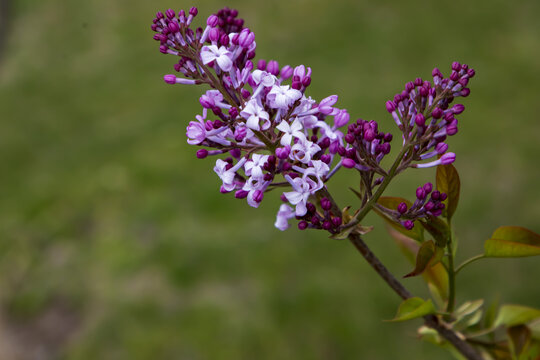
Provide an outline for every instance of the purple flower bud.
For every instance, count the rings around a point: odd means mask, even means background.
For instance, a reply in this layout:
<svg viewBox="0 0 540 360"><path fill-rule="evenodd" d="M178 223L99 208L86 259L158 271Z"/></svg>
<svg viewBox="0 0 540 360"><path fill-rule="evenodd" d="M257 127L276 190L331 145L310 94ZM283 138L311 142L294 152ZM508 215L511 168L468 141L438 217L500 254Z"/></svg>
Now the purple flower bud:
<svg viewBox="0 0 540 360"><path fill-rule="evenodd" d="M198 10L197 7L191 7L189 11L189 14L193 16L196 16L198 14Z"/></svg>
<svg viewBox="0 0 540 360"><path fill-rule="evenodd" d="M312 214L316 212L316 207L313 203L309 202L306 205L307 211Z"/></svg>
<svg viewBox="0 0 540 360"><path fill-rule="evenodd" d="M449 124L446 128L446 131L447 135L451 136L456 134L458 131L458 130L457 126L453 124Z"/></svg>
<svg viewBox="0 0 540 360"><path fill-rule="evenodd" d="M438 154L444 154L448 149L448 145L446 143L442 142L441 142L436 145L435 150L436 150Z"/></svg>
<svg viewBox="0 0 540 360"><path fill-rule="evenodd" d="M423 200L425 198L426 194L423 188L424 187L418 187L416 191L416 196L419 200Z"/></svg>
<svg viewBox="0 0 540 360"><path fill-rule="evenodd" d="M386 108L389 113L393 113L391 112L395 111L395 109L396 107L394 102L390 100L386 102Z"/></svg>
<svg viewBox="0 0 540 360"><path fill-rule="evenodd" d="M291 66L287 65L286 65L281 69L280 74L281 78L284 80L285 80L289 79L292 75L294 70Z"/></svg>
<svg viewBox="0 0 540 360"><path fill-rule="evenodd" d="M414 89L415 85L413 82L407 82L405 86L405 90L409 93Z"/></svg>
<svg viewBox="0 0 540 360"><path fill-rule="evenodd" d="M440 193L440 201L443 201L447 199L447 194L445 193Z"/></svg>
<svg viewBox="0 0 540 360"><path fill-rule="evenodd" d="M413 221L409 220L407 220L402 223L402 225L408 230L413 230L411 229L415 226L414 225Z"/></svg>
<svg viewBox="0 0 540 360"><path fill-rule="evenodd" d="M475 74L475 70L471 68L470 67L467 71L467 75L469 78L473 78Z"/></svg>
<svg viewBox="0 0 540 360"><path fill-rule="evenodd" d="M308 87L310 85L311 81L311 77L307 76L302 80L302 84L304 87Z"/></svg>
<svg viewBox="0 0 540 360"><path fill-rule="evenodd" d="M425 126L425 118L422 113L417 113L415 117L415 123L418 124L416 125L421 127Z"/></svg>
<svg viewBox="0 0 540 360"><path fill-rule="evenodd" d="M455 82L459 80L459 75L456 71L452 71L451 75L450 76L450 80Z"/></svg>
<svg viewBox="0 0 540 360"><path fill-rule="evenodd" d="M244 190L239 190L235 192L235 198L240 199L246 198L248 196L249 192Z"/></svg>
<svg viewBox="0 0 540 360"><path fill-rule="evenodd" d="M393 135L390 133L386 133L384 136L384 141L387 142L391 142L393 138Z"/></svg>
<svg viewBox="0 0 540 360"><path fill-rule="evenodd" d="M179 24L175 21L170 21L168 25L168 28L171 33L175 33L179 31L180 29L180 28Z"/></svg>
<svg viewBox="0 0 540 360"><path fill-rule="evenodd" d="M251 94L248 90L244 89L241 89L241 93L243 98L245 99L249 98Z"/></svg>
<svg viewBox="0 0 540 360"><path fill-rule="evenodd" d="M229 151L229 152L234 158L239 159L241 156L241 149L239 148L234 148Z"/></svg>
<svg viewBox="0 0 540 360"><path fill-rule="evenodd" d="M452 63L452 70L457 71L459 71L461 68L461 64L458 62L456 61Z"/></svg>
<svg viewBox="0 0 540 360"><path fill-rule="evenodd" d="M298 229L303 230L304 230L308 227L308 223L305 221L303 220L298 223Z"/></svg>
<svg viewBox="0 0 540 360"><path fill-rule="evenodd" d="M199 159L203 159L207 157L209 152L208 151L207 149L199 149L196 153L196 157Z"/></svg>
<svg viewBox="0 0 540 360"><path fill-rule="evenodd" d="M436 107L431 114L434 119L440 119L442 117L443 113L443 111L438 107Z"/></svg>
<svg viewBox="0 0 540 360"><path fill-rule="evenodd" d="M228 46L230 40L228 35L227 34L223 34L220 36L219 43L223 46Z"/></svg>
<svg viewBox="0 0 540 360"><path fill-rule="evenodd" d="M331 201L328 198L324 197L320 200L320 203L323 210L330 210L332 207Z"/></svg>
<svg viewBox="0 0 540 360"><path fill-rule="evenodd" d="M389 154L391 150L391 145L389 143L385 143L381 145L380 146L380 151L385 155Z"/></svg>
<svg viewBox="0 0 540 360"><path fill-rule="evenodd" d="M432 200L435 200L436 201L440 199L440 192L436 190L437 191L433 191L433 193L431 195Z"/></svg>
<svg viewBox="0 0 540 360"><path fill-rule="evenodd" d="M417 87L422 85L423 83L423 82L422 78L416 78L414 82L414 86L418 86Z"/></svg>
<svg viewBox="0 0 540 360"><path fill-rule="evenodd" d="M327 137L324 138L324 139L320 141L318 145L322 148L320 149L325 149L329 147L331 142L329 138Z"/></svg>
<svg viewBox="0 0 540 360"><path fill-rule="evenodd" d="M440 158L442 166L443 165L445 165L450 164L454 162L456 157L455 153L451 152L447 152L449 153L446 153Z"/></svg>
<svg viewBox="0 0 540 360"><path fill-rule="evenodd" d="M329 230L333 227L332 226L331 222L326 220L326 221L323 222L322 227L325 230Z"/></svg>
<svg viewBox="0 0 540 360"><path fill-rule="evenodd" d="M170 9L166 10L165 14L169 20L175 17L175 13L174 10Z"/></svg>
<svg viewBox="0 0 540 360"><path fill-rule="evenodd" d="M339 227L342 223L342 218L340 217L332 217L332 219L331 220L334 227Z"/></svg>
<svg viewBox="0 0 540 360"><path fill-rule="evenodd" d="M334 116L334 126L337 128L339 128L345 125L349 122L350 118L350 116L346 109L341 109L338 113L338 114Z"/></svg>
<svg viewBox="0 0 540 360"><path fill-rule="evenodd" d="M353 144L355 140L355 136L353 134L347 133L349 134L345 135L345 141L350 144Z"/></svg>
<svg viewBox="0 0 540 360"><path fill-rule="evenodd" d="M266 70L273 75L277 76L279 73L279 66L278 62L274 60L270 60L267 65L267 66Z"/></svg>
<svg viewBox="0 0 540 360"><path fill-rule="evenodd" d="M300 90L302 87L302 83L299 81L293 81L291 87L296 90Z"/></svg>
<svg viewBox="0 0 540 360"><path fill-rule="evenodd" d="M176 84L176 76L172 74L169 74L164 76L164 81L168 84Z"/></svg>
<svg viewBox="0 0 540 360"><path fill-rule="evenodd" d="M427 97L429 94L429 90L427 88L423 87L422 86L419 90L419 93L421 97Z"/></svg>
<svg viewBox="0 0 540 360"><path fill-rule="evenodd" d="M434 68L432 72L432 76L434 77L438 77L442 78L443 76L439 69L438 68Z"/></svg>
<svg viewBox="0 0 540 360"><path fill-rule="evenodd" d="M404 214L407 210L407 206L405 202L401 202L398 206L397 209L400 214Z"/></svg>
<svg viewBox="0 0 540 360"><path fill-rule="evenodd" d="M313 216L311 219L311 223L314 225L318 225L320 222L319 218L317 217L319 216Z"/></svg>
<svg viewBox="0 0 540 360"><path fill-rule="evenodd" d="M374 131L370 128L368 128L364 133L364 139L369 142L373 141L374 140L376 135Z"/></svg>
<svg viewBox="0 0 540 360"><path fill-rule="evenodd" d="M460 104L455 104L451 109L454 114L461 114L464 110L465 109L464 105Z"/></svg>
<svg viewBox="0 0 540 360"><path fill-rule="evenodd" d="M332 159L330 154L325 154L321 156L320 160L327 164L328 165L330 164Z"/></svg>
<svg viewBox="0 0 540 360"><path fill-rule="evenodd" d="M342 165L346 168L351 168L355 167L356 163L355 161L349 158L344 158L342 161Z"/></svg>
<svg viewBox="0 0 540 360"><path fill-rule="evenodd" d="M292 164L288 162L284 162L282 166L282 171L287 171L291 169L292 168ZM290 174L291 176L295 174Z"/></svg>
<svg viewBox="0 0 540 360"><path fill-rule="evenodd" d="M428 201L424 206L424 208L426 211L430 211L433 210L434 206L434 203L432 201Z"/></svg>
<svg viewBox="0 0 540 360"><path fill-rule="evenodd" d="M156 14L156 18L158 19L162 19L164 18L164 14L160 11L159 10Z"/></svg>
<svg viewBox="0 0 540 360"><path fill-rule="evenodd" d="M218 25L219 19L216 15L210 15L207 19L207 25L213 28L214 27L216 27Z"/></svg>
<svg viewBox="0 0 540 360"><path fill-rule="evenodd" d="M286 159L289 157L290 151L290 147L288 146L281 148L276 148L275 153L277 158L282 159Z"/></svg>

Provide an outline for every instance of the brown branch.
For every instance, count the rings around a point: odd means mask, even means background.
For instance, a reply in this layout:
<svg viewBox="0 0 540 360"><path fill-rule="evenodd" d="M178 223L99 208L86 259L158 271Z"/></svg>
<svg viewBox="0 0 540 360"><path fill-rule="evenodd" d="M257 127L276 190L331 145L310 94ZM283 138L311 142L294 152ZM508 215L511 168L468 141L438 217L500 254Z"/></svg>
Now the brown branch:
<svg viewBox="0 0 540 360"><path fill-rule="evenodd" d="M381 262L369 248L365 242L361 239L360 235L354 234L350 234L349 239L370 265L383 279L403 300L413 296L395 277ZM434 329L445 339L450 343L466 358L470 360L483 360L482 356L468 343L464 340L460 338L456 332L446 326L439 318L434 315L428 315L423 317L426 325Z"/></svg>

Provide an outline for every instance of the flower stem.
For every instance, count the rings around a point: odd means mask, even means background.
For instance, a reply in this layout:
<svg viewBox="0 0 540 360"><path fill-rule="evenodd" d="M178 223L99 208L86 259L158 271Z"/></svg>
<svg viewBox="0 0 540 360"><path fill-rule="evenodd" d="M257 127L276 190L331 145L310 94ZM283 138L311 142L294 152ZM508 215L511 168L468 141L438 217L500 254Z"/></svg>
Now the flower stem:
<svg viewBox="0 0 540 360"><path fill-rule="evenodd" d="M356 225L363 219L372 208L378 200L395 175L398 168L401 163L401 161L409 149L411 145L405 145L400 151L387 175L377 189L375 193L367 202L361 209L343 228L346 229Z"/></svg>
<svg viewBox="0 0 540 360"><path fill-rule="evenodd" d="M449 293L447 307L445 311L451 315L453 313L455 305L455 277L454 262L454 258L452 240L452 233L451 222L449 218L448 220L449 234L447 246L448 256L448 265L447 269L449 284Z"/></svg>

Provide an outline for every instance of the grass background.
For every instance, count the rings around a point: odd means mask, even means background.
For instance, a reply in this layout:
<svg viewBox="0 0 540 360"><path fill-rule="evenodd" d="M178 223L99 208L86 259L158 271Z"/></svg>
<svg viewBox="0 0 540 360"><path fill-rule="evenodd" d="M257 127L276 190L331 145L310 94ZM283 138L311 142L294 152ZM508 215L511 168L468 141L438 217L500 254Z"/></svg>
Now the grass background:
<svg viewBox="0 0 540 360"><path fill-rule="evenodd" d="M212 159L197 160L184 137L186 124L200 111L197 102L202 88L164 85L161 75L172 72L173 57L160 55L149 27L156 10L188 8L194 3L163 1L96 0L84 2L61 0L12 0L6 43L0 63L0 359L333 359L450 358L445 352L416 340L415 324L382 323L393 316L399 299L381 282L349 243L330 240L321 232L277 231L272 227L279 200L269 195L258 210L219 192ZM538 1L443 2L423 1L264 1L198 2L200 22L225 4L238 9L256 35L258 58L275 59L282 64L305 64L313 68L313 81L308 94L317 99L339 93L339 106L347 108L353 117L376 119L387 132L394 125L383 104L417 75L428 79L435 65L447 74L452 60L464 61L476 69L465 111L460 117L460 133L449 141L462 179L462 197L455 221L460 243L459 261L482 251L482 243L498 225L521 225L540 232L539 142L540 128L540 30ZM498 296L502 301L540 307L539 258L478 262L459 276L458 301ZM365 239L397 275L411 270L375 217L367 219L378 228ZM418 183L434 179L434 170L412 171L390 187L390 194L412 196ZM355 203L347 188L356 182L342 172L331 184L341 204ZM422 297L427 294L420 280L406 279L405 284Z"/></svg>

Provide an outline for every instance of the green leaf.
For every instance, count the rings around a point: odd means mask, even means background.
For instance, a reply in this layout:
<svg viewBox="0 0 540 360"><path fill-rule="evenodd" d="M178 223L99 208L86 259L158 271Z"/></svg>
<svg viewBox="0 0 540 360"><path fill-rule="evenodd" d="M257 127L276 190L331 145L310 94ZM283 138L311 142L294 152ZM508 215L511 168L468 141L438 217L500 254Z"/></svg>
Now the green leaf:
<svg viewBox="0 0 540 360"><path fill-rule="evenodd" d="M450 231L446 222L438 218L433 216L429 216L420 222L425 229L434 237L436 243L438 247L444 248L448 242Z"/></svg>
<svg viewBox="0 0 540 360"><path fill-rule="evenodd" d="M454 316L456 319L454 327L465 328L463 329L476 325L481 320L483 313L482 306L483 308L484 300L482 299L472 301L468 301L464 303L454 312Z"/></svg>
<svg viewBox="0 0 540 360"><path fill-rule="evenodd" d="M424 271L422 275L427 284L432 295L439 305L442 307L448 298L448 274L440 262ZM392 229L389 229L389 233L395 240L402 253L406 256L411 263L415 264L415 257L419 250L420 246L418 242Z"/></svg>
<svg viewBox="0 0 540 360"><path fill-rule="evenodd" d="M529 328L525 325L517 325L508 328L507 333L510 343L510 347L514 357L517 358L525 351L526 351L530 343L531 337L531 332Z"/></svg>
<svg viewBox="0 0 540 360"><path fill-rule="evenodd" d="M510 327L518 325L525 324L534 320L540 318L540 310L533 308L520 305L513 305L509 304L501 306L499 313L494 323L494 326L497 327L501 325L505 325L506 327Z"/></svg>
<svg viewBox="0 0 540 360"><path fill-rule="evenodd" d="M415 221L413 229L409 230L405 228L399 223L390 218L385 214L379 210L374 206L373 210L395 229L408 237L416 240L420 242L424 241L424 236L423 229L420 225L418 221ZM405 199L397 197L380 197L377 203L382 206L391 210L395 211L400 203L402 202L406 203L408 208L412 207L412 203Z"/></svg>
<svg viewBox="0 0 540 360"><path fill-rule="evenodd" d="M459 201L460 191L460 180L458 172L452 164L442 165L437 166L436 177L436 183L438 191L446 193L448 197L444 202L446 206L445 208L445 212L447 219L451 219L456 210Z"/></svg>
<svg viewBox="0 0 540 360"><path fill-rule="evenodd" d="M522 227L512 226L502 226L495 230L490 239L486 240L484 247L486 257L520 257L540 255L540 235Z"/></svg>
<svg viewBox="0 0 540 360"><path fill-rule="evenodd" d="M427 269L438 263L442 258L444 254L444 249L436 246L432 239L428 241L423 242L418 251L416 258L416 263L415 267L413 271L405 275L404 278L416 276L421 274Z"/></svg>
<svg viewBox="0 0 540 360"><path fill-rule="evenodd" d="M418 297L413 297L405 300L401 303L399 307L396 315L394 319L389 320L395 322L400 321L404 321L409 320L427 315L436 313L436 310L431 300L432 299L424 300Z"/></svg>

